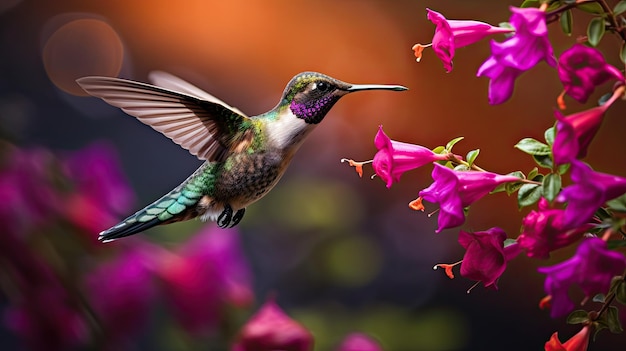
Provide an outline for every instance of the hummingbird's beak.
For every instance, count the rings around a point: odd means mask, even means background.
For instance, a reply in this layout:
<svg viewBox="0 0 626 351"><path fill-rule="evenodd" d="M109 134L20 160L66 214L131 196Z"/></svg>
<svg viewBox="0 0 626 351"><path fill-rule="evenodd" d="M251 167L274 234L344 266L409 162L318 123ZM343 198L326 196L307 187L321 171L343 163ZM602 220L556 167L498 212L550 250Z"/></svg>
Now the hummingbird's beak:
<svg viewBox="0 0 626 351"><path fill-rule="evenodd" d="M348 92L352 92L366 90L382 90L403 91L408 90L408 88L403 86L397 85L378 85L369 84L365 85L352 85L348 88L345 90Z"/></svg>

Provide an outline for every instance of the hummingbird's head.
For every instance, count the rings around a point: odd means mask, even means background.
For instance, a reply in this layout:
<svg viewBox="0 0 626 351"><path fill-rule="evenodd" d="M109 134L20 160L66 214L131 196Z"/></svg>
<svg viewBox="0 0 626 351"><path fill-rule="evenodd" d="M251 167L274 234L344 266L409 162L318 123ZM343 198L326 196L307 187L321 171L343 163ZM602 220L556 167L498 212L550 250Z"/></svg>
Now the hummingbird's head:
<svg viewBox="0 0 626 351"><path fill-rule="evenodd" d="M352 92L364 90L389 90L398 91L407 90L406 87L394 85L357 85L347 83L317 72L304 72L297 75L290 81L285 89L281 104L288 106L293 114L308 124L316 124L320 122L335 103L343 96Z"/></svg>

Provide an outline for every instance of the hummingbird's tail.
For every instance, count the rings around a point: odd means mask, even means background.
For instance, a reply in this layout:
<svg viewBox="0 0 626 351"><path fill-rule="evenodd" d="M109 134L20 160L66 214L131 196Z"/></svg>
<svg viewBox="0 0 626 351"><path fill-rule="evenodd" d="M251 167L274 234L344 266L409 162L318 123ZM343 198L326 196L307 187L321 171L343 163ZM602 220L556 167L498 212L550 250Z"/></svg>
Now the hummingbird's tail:
<svg viewBox="0 0 626 351"><path fill-rule="evenodd" d="M187 220L199 216L197 204L203 196L203 185L207 175L203 174L204 177L197 175L202 174L206 166L206 164L199 168L196 172L180 185L159 199L125 219L116 225L100 233L98 239L103 242L109 242L117 239L135 234L158 225Z"/></svg>

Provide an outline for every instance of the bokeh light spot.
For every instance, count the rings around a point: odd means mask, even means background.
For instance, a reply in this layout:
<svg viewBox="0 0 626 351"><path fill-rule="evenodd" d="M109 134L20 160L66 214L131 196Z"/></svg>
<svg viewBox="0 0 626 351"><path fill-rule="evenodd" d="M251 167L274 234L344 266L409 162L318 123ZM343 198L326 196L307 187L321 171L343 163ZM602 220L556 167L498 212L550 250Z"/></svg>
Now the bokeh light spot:
<svg viewBox="0 0 626 351"><path fill-rule="evenodd" d="M78 78L89 75L118 76L122 66L124 53L123 45L119 36L113 28L103 21L95 19L79 19L68 23L62 26L49 37L43 49L43 63L50 80L59 88L68 93L81 96L88 95L74 82Z"/></svg>

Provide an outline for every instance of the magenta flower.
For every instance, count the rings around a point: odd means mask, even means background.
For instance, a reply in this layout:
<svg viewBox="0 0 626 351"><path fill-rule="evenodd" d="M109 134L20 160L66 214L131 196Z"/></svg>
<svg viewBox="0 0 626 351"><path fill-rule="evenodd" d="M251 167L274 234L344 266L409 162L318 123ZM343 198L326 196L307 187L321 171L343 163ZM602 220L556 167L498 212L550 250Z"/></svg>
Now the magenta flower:
<svg viewBox="0 0 626 351"><path fill-rule="evenodd" d="M109 145L96 143L84 149L72 154L65 159L64 169L67 176L75 182L76 186L76 190L92 201L98 203L107 210L111 211L116 214L120 214L128 211L133 201L133 195L129 185L121 170L119 162L114 151Z"/></svg>
<svg viewBox="0 0 626 351"><path fill-rule="evenodd" d="M620 81L624 81L624 77L621 71L606 62L601 52L597 49L576 43L569 49L563 52L559 59L558 74L564 86L565 92L580 103L586 103L589 97L594 91L596 86L600 85L612 79Z"/></svg>
<svg viewBox="0 0 626 351"><path fill-rule="evenodd" d="M623 273L626 268L626 258L620 253L608 250L604 241L596 237L585 239L580 245L573 257L561 263L548 267L540 267L537 271L547 275L544 286L546 291L552 298L551 317L556 318L566 314L573 309L574 303L568 298L568 291L572 285L578 285L588 298L600 293L607 293L612 278Z"/></svg>
<svg viewBox="0 0 626 351"><path fill-rule="evenodd" d="M564 214L563 225L570 228L580 226L586 223L590 220L597 209L602 206L608 201L620 196L626 192L626 178L593 171L587 164L577 160L573 160L571 164L571 178L574 183L563 189L556 199L560 203L568 202Z"/></svg>
<svg viewBox="0 0 626 351"><path fill-rule="evenodd" d="M548 39L548 32L545 19L545 14L542 10L535 8L519 8L511 7L512 15L509 21L516 31L514 36L501 43L491 41L491 47L492 55L482 64L477 73L478 77L485 76L490 78L489 89L489 103L493 105L503 103L511 97L516 79L522 73L532 68L543 59L552 67L556 67L557 62L553 54L553 50Z"/></svg>
<svg viewBox="0 0 626 351"><path fill-rule="evenodd" d="M496 188L499 184L520 181L516 176L501 175L489 172L465 171L455 171L439 164L434 164L432 175L434 182L427 188L419 192L419 195L427 201L440 204L440 209L438 217L438 229L435 231L438 233L444 229L459 226L465 222L464 208L483 197Z"/></svg>
<svg viewBox="0 0 626 351"><path fill-rule="evenodd" d="M545 198L541 198L538 205L538 211L532 211L522 220L523 228L522 233L517 240L521 248L525 250L528 257L541 258L548 258L550 252L560 248L568 246L582 238L584 234L593 226L591 225L585 225L574 227L573 228L565 226L564 217L565 211L562 209L553 209Z"/></svg>
<svg viewBox="0 0 626 351"><path fill-rule="evenodd" d="M26 232L36 225L40 224L58 213L63 207L62 195L54 187L53 174L50 170L55 163L54 155L42 149L27 150L7 149L7 157L3 163L3 167L0 171L0 197L2 201L0 205L0 215L4 223L10 222L16 226L16 230L22 233Z"/></svg>
<svg viewBox="0 0 626 351"><path fill-rule="evenodd" d="M553 146L553 156L554 162L558 165L568 163L575 159L580 159L586 156L588 147L600 127L605 112L620 95L616 93L607 101L602 105L564 117L560 112L556 111L555 114L557 121L556 128L557 132L555 138Z"/></svg>
<svg viewBox="0 0 626 351"><path fill-rule="evenodd" d="M155 287L153 283L151 269L153 265L152 258L156 255L146 243L136 242L143 245L129 248L113 260L100 265L86 277L86 288L91 305L106 336L106 345L99 345L109 350L115 350L124 349L124 345L133 339L141 329L148 317Z"/></svg>
<svg viewBox="0 0 626 351"><path fill-rule="evenodd" d="M337 349L337 351L383 351L382 347L380 346L378 342L367 335L362 333L352 333L347 335Z"/></svg>
<svg viewBox="0 0 626 351"><path fill-rule="evenodd" d="M238 340L233 346L232 351L266 351L274 350L297 351L309 351L313 349L313 336L308 330L285 314L283 310L271 299L262 306L256 314L252 316L239 332Z"/></svg>
<svg viewBox="0 0 626 351"><path fill-rule="evenodd" d="M373 159L373 168L376 173L386 184L387 188L390 188L394 182L398 182L402 174L406 171L418 168L424 165L435 161L448 159L448 155L444 154L437 154L429 149L422 146L391 140L383 131L382 126L379 126L379 130L375 137L374 142L378 150Z"/></svg>
<svg viewBox="0 0 626 351"><path fill-rule="evenodd" d="M50 266L41 256L34 252L32 248L15 229L19 229L9 221L8 230L2 231L2 239L3 243L0 247L0 257L3 257L2 274L10 273L11 286L14 288L10 306L4 311L3 324L22 340L28 350L69 350L83 344L87 337L87 328L80 309L72 295L67 291Z"/></svg>
<svg viewBox="0 0 626 351"><path fill-rule="evenodd" d="M227 304L231 303L239 306L249 304L252 300L251 286L249 269L240 248L236 230L217 230L209 224L206 229L197 234L182 247L178 253L164 252L158 272L163 282L163 289L176 318L184 329L193 334L198 335L203 334L213 329L222 316L222 311Z"/></svg>
<svg viewBox="0 0 626 351"><path fill-rule="evenodd" d="M514 243L505 247L506 233L500 228L494 227L485 231L477 232L470 232L460 231L458 241L466 250L461 266L460 271L461 275L469 279L482 282L486 288L492 288L497 289L496 283L498 279L505 271L507 262L517 256L520 250L518 244Z"/></svg>
<svg viewBox="0 0 626 351"><path fill-rule="evenodd" d="M452 61L454 57L456 48L458 48L472 44L492 34L507 33L514 31L507 28L495 27L483 22L468 20L448 20L438 12L427 9L427 17L436 27L432 42L433 49L442 62L447 72L449 72L453 69ZM413 48L419 61L421 57L421 51L424 46L417 43Z"/></svg>

